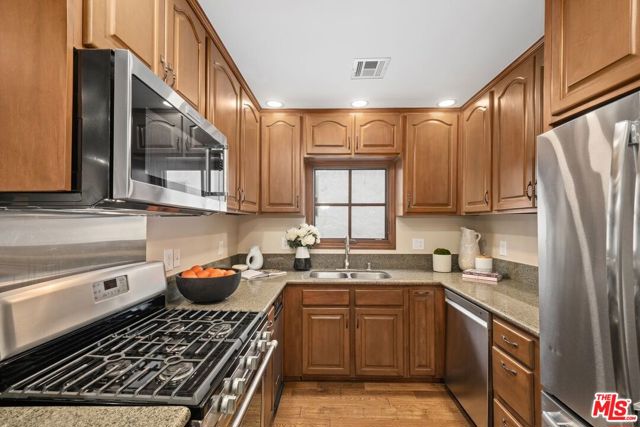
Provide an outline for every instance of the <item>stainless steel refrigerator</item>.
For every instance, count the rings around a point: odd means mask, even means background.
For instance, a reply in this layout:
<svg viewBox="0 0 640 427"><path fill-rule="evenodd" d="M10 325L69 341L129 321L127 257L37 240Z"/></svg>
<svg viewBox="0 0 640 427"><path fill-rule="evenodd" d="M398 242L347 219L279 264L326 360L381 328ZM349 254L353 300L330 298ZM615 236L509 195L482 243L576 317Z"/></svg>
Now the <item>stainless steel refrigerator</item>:
<svg viewBox="0 0 640 427"><path fill-rule="evenodd" d="M640 165L638 145L640 138L640 93L635 93L564 124L538 137L537 157L538 235L540 294L540 337L543 426L610 426L603 417L591 418L595 392L616 392L635 403L635 411L640 410L640 363L639 359L640 331Z"/></svg>

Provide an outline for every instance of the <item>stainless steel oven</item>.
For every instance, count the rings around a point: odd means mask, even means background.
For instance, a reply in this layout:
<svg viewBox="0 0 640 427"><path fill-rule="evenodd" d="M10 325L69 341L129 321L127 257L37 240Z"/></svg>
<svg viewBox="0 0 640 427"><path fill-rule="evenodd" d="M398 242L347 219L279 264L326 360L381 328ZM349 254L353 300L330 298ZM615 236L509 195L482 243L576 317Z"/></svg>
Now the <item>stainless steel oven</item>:
<svg viewBox="0 0 640 427"><path fill-rule="evenodd" d="M75 66L72 191L56 193L0 193L0 206L11 208L30 208L77 209L81 208L126 209L156 213L202 213L227 211L227 138L175 91L154 74L148 67L127 50L105 50L87 49L75 51Z"/></svg>

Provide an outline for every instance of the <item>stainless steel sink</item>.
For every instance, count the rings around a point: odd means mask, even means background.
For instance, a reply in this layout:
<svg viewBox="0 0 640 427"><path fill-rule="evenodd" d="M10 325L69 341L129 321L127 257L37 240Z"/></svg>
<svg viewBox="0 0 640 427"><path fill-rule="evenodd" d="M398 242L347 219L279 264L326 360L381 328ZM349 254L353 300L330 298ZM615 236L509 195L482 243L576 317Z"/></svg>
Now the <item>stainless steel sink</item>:
<svg viewBox="0 0 640 427"><path fill-rule="evenodd" d="M310 278L327 279L344 279L367 280L378 280L391 278L390 274L384 271L375 271L363 270L353 271L318 270L310 272Z"/></svg>

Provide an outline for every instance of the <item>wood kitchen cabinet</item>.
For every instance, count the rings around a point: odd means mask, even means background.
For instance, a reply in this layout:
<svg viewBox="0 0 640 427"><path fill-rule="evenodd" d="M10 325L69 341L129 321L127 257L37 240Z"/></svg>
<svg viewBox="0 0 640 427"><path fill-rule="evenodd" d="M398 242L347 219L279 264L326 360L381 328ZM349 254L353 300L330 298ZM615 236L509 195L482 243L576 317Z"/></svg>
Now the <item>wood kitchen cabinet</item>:
<svg viewBox="0 0 640 427"><path fill-rule="evenodd" d="M401 153L402 146L401 115L398 113L355 113L355 154L397 154Z"/></svg>
<svg viewBox="0 0 640 427"><path fill-rule="evenodd" d="M301 116L294 114L272 113L262 115L261 122L261 195L260 200L261 212L278 213L303 213L301 166L302 161L301 150Z"/></svg>
<svg viewBox="0 0 640 427"><path fill-rule="evenodd" d="M576 114L640 87L640 0L583 0L577 4L569 0L546 0L545 42L547 51L545 63L545 69L552 123Z"/></svg>
<svg viewBox="0 0 640 427"><path fill-rule="evenodd" d="M227 138L228 149L226 154L228 161L228 190L227 205L229 209L236 210L240 209L240 175L239 171L240 147L239 137L240 129L240 117L241 91L240 84L229 68L222 55L210 38L207 42L207 61L208 65L207 92L208 96L207 117ZM251 120L251 114L247 112L247 119ZM250 130L247 136L253 137ZM247 140L248 145L255 142ZM252 123L247 122L249 129ZM245 114L245 110L243 105L243 117Z"/></svg>
<svg viewBox="0 0 640 427"><path fill-rule="evenodd" d="M399 377L404 375L404 308L355 308L356 323L355 340L355 368L357 376L390 376Z"/></svg>
<svg viewBox="0 0 640 427"><path fill-rule="evenodd" d="M88 47L120 49L128 49L133 53L153 71L163 79L169 79L165 47L165 20L166 0L139 0L135 1L123 0L84 0L83 17L84 24L83 39L83 44Z"/></svg>
<svg viewBox="0 0 640 427"><path fill-rule="evenodd" d="M283 383L283 347L284 343L283 336L283 320L282 311L283 295L280 294L270 308L267 314L268 324L267 329L271 334L271 339L277 341L278 345L274 351L272 358L264 373L262 387L262 426L271 426L272 422L275 417L279 401L280 394Z"/></svg>
<svg viewBox="0 0 640 427"><path fill-rule="evenodd" d="M349 113L338 113L332 114L315 113L304 115L305 129L306 154L351 154L352 150L352 144L354 120L353 114Z"/></svg>
<svg viewBox="0 0 640 427"><path fill-rule="evenodd" d="M240 210L244 212L257 213L259 209L260 179L260 118L258 110L249 99L244 91L242 91L242 102L240 122L240 143L239 158L237 165L239 172L240 198L239 198Z"/></svg>
<svg viewBox="0 0 640 427"><path fill-rule="evenodd" d="M461 113L461 207L462 212L468 213L491 212L492 184L492 104L493 92L487 92L466 107Z"/></svg>
<svg viewBox="0 0 640 427"><path fill-rule="evenodd" d="M170 66L170 75L166 80L171 86L200 112L205 115L206 106L205 87L206 78L205 74L206 66L206 30L187 0L168 0L168 13L166 30L167 50L167 61Z"/></svg>
<svg viewBox="0 0 640 427"><path fill-rule="evenodd" d="M442 327L444 323L444 312L442 308L444 300L444 295L441 289L435 288L427 289L409 289L409 376L443 376L443 365L441 361L445 359L441 352L444 347L444 331Z"/></svg>
<svg viewBox="0 0 640 427"><path fill-rule="evenodd" d="M536 144L535 140L541 113L541 107L536 92L541 90L539 82L536 82L537 69L540 65L542 57L540 53L529 56L501 79L493 88L494 115L493 122L493 184L492 189L494 210L509 210L535 207L535 162Z"/></svg>
<svg viewBox="0 0 640 427"><path fill-rule="evenodd" d="M302 311L302 374L307 375L322 375L345 376L351 373L350 355L349 308L325 307L304 307Z"/></svg>
<svg viewBox="0 0 640 427"><path fill-rule="evenodd" d="M406 143L404 159L404 195L403 212L408 213L455 213L457 208L457 157L458 135L458 112L446 112L415 113L406 115Z"/></svg>

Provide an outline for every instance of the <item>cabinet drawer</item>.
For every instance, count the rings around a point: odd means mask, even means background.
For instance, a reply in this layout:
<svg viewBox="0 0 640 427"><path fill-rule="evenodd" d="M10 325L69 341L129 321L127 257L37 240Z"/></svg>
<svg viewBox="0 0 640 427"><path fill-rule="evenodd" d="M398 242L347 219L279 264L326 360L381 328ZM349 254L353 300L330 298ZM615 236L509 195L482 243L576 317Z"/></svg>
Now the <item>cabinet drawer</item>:
<svg viewBox="0 0 640 427"><path fill-rule="evenodd" d="M302 301L303 305L312 306L342 306L349 305L349 290L345 289L310 289L302 291Z"/></svg>
<svg viewBox="0 0 640 427"><path fill-rule="evenodd" d="M498 400L494 399L493 402L493 427L523 427L523 425L517 421L516 417L511 414Z"/></svg>
<svg viewBox="0 0 640 427"><path fill-rule="evenodd" d="M494 394L499 397L517 414L529 425L533 425L534 417L534 374L495 346L494 345L492 353L492 363Z"/></svg>
<svg viewBox="0 0 640 427"><path fill-rule="evenodd" d="M372 305L377 306L400 306L404 304L403 289L390 289L386 290L355 290L355 306L368 306Z"/></svg>
<svg viewBox="0 0 640 427"><path fill-rule="evenodd" d="M493 344L531 369L535 368L535 339L500 321L494 319L493 324Z"/></svg>

